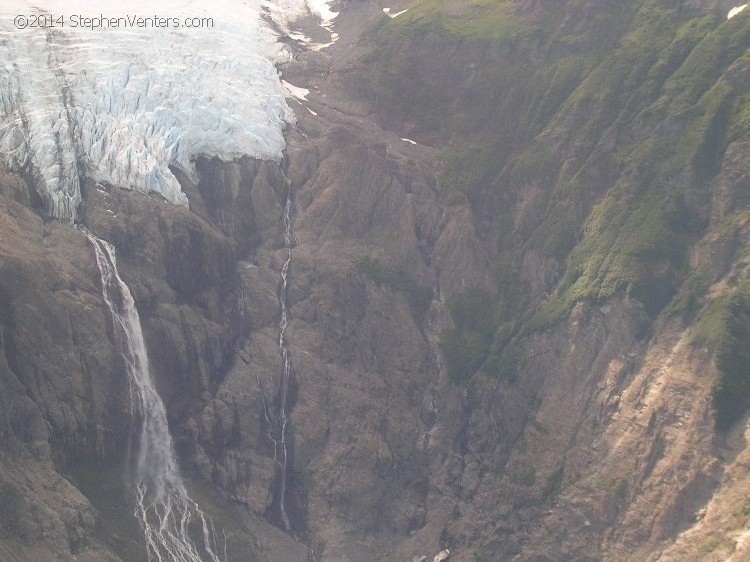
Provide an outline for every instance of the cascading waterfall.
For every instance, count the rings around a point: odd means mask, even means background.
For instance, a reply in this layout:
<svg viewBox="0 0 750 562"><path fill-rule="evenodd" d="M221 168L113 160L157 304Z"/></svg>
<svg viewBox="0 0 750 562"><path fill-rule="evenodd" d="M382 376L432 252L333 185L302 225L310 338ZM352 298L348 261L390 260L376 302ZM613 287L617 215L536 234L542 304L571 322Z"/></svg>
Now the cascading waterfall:
<svg viewBox="0 0 750 562"><path fill-rule="evenodd" d="M289 270L292 258L292 250L296 243L291 224L292 196L290 183L287 179L287 192L283 215L286 256L280 272L281 283L278 296L281 312L279 323L279 338L278 343L282 359L282 373L279 396L278 412L275 416L270 410L259 378L256 374L257 382L263 405L263 413L266 429L265 436L273 443L274 451L274 460L278 463L280 468L278 492L276 498L278 504L281 523L286 532L291 532L292 528L286 509L286 490L288 467L287 434L287 399L290 379L292 372L292 364L286 338L286 331L289 319L287 298Z"/></svg>
<svg viewBox="0 0 750 562"><path fill-rule="evenodd" d="M285 230L285 246L287 255L281 270L281 286L279 292L279 298L281 309L281 315L279 325L279 346L282 358L282 373L279 410L279 422L280 426L279 443L281 450L281 456L280 463L281 467L279 491L278 495L280 516L285 531L291 531L291 525L286 511L285 500L287 473L287 463L288 457L287 452L286 433L287 425L286 406L289 383L292 366L286 339L286 331L288 323L288 305L287 301L289 268L291 263L293 246L295 242L292 230L291 219L292 194L290 185L288 185L283 217Z"/></svg>
<svg viewBox="0 0 750 562"><path fill-rule="evenodd" d="M118 273L114 247L109 243L86 233L93 245L101 277L103 297L112 314L116 337L121 341L129 379L131 404L141 419L141 432L134 478L136 502L135 515L138 519L144 533L149 561L162 562L220 562L218 555L214 552L215 538L206 517L197 504L188 494L179 473L164 405L154 386L150 375L146 348L138 313L132 295ZM190 536L190 527L194 522L200 525L200 540L196 541Z"/></svg>

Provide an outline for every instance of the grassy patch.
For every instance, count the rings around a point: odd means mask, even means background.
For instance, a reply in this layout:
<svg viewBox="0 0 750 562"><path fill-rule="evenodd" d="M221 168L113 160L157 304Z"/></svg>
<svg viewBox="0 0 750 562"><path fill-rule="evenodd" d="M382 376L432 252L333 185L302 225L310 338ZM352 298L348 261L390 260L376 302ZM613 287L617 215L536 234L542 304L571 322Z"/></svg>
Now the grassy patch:
<svg viewBox="0 0 750 562"><path fill-rule="evenodd" d="M699 272L695 271L686 280L683 284L679 295L669 305L665 310L666 314L673 317L681 316L687 321L692 321L699 310L701 305L701 300L705 294L710 282L709 276L704 272Z"/></svg>
<svg viewBox="0 0 750 562"><path fill-rule="evenodd" d="M730 307L731 297L719 297L710 302L702 313L692 333L692 344L698 346L706 346L710 348L714 348L722 340L729 336L727 320L731 312Z"/></svg>
<svg viewBox="0 0 750 562"><path fill-rule="evenodd" d="M514 2L505 0L423 0L402 15L390 21L389 25L402 32L406 30L416 31L430 29L438 29L460 38L472 38L498 41L515 37L525 26L514 14Z"/></svg>
<svg viewBox="0 0 750 562"><path fill-rule="evenodd" d="M703 310L692 333L692 344L707 347L713 351L718 377L713 389L713 403L716 428L720 431L726 431L745 414L750 404L750 280L745 280L732 294L719 297L710 302Z"/></svg>
<svg viewBox="0 0 750 562"><path fill-rule="evenodd" d="M692 16L696 12L654 0L601 8L578 2L550 4L544 14L509 1L423 0L394 20L384 20L374 33L373 78L378 86L378 102L444 138L439 184L445 204L471 204L479 225L496 237L498 285L489 330L479 324L459 326L444 334L441 341L453 381L464 381L479 369L512 380L524 363L523 338L563 320L578 301L601 303L625 295L641 301L652 318L666 309L691 321L703 305L711 273L691 271L689 258L692 247L704 234L727 143L750 132L750 99L746 76L750 63L746 17L727 21L715 14ZM543 263L546 286L528 283L529 265L534 259Z"/></svg>
<svg viewBox="0 0 750 562"><path fill-rule="evenodd" d="M595 209L587 225L583 239L571 254L566 272L556 298L551 301L537 313L532 324L538 328L553 324L568 313L575 303L581 300L604 303L622 291L642 301L650 314L656 314L669 301L683 274L686 263L689 228L692 223L691 214L679 197L662 190L651 190L640 201L615 188Z"/></svg>
<svg viewBox="0 0 750 562"><path fill-rule="evenodd" d="M691 244L698 239L706 226L707 188L718 172L731 131L742 129L744 120L735 116L744 105L733 88L718 79L731 60L748 47L748 36L710 16L679 22L672 12L645 2L634 19L621 48L606 58L583 82L563 108L563 114L585 113L589 118L576 134L576 142L591 154L584 164L572 160L564 164L558 178L558 196L551 199L549 216L534 234L529 244L562 261L573 246L566 273L554 299L536 313L535 325L547 326L563 318L579 299L603 303L622 291L642 301L652 316L668 304L689 271L686 258ZM610 163L600 151L601 139L617 131L628 130L632 124L648 123L653 133L634 145L622 142L610 150ZM601 190L604 194L589 214L585 201L596 196L596 187L587 176L608 166L619 181ZM694 308L696 295L679 306ZM581 234L578 224L588 214L587 222Z"/></svg>
<svg viewBox="0 0 750 562"><path fill-rule="evenodd" d="M716 428L720 431L726 431L745 414L750 404L750 301L747 294L735 294L717 314L718 318L713 318L717 331L715 349L715 363L719 376L718 380L713 390L713 400Z"/></svg>

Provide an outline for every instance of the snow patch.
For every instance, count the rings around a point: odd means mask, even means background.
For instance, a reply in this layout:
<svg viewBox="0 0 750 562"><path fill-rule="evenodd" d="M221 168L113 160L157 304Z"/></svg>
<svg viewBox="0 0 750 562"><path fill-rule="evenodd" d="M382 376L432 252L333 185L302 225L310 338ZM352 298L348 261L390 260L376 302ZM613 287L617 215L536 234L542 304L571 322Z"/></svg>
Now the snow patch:
<svg viewBox="0 0 750 562"><path fill-rule="evenodd" d="M330 46L336 42L339 37L338 33L333 32L333 26L334 20L339 14L339 12L334 12L330 9L329 4L330 0L307 0L307 4L311 13L321 19L320 25L329 32L331 33L331 38L330 42L323 44L315 44L311 46L313 51L319 51Z"/></svg>
<svg viewBox="0 0 750 562"><path fill-rule="evenodd" d="M735 16L741 12L746 8L747 8L748 4L744 4L740 6L738 6L733 8L728 12L727 19L730 19Z"/></svg>
<svg viewBox="0 0 750 562"><path fill-rule="evenodd" d="M305 88L295 86L288 82L282 79L281 83L287 92L294 98L299 100L308 101L306 96L310 94L310 90Z"/></svg>
<svg viewBox="0 0 750 562"><path fill-rule="evenodd" d="M318 113L309 108L306 108L308 112L314 116L317 116L318 114Z"/></svg>
<svg viewBox="0 0 750 562"><path fill-rule="evenodd" d="M293 39L301 41L309 45L312 50L318 51L331 45L338 39L338 35L332 32L334 20L340 12L335 12L330 9L330 0L264 0L260 3L265 11L283 33ZM310 38L298 31L291 31L291 24L295 21L308 15L312 15L320 20L320 26L333 35L330 43L312 43Z"/></svg>
<svg viewBox="0 0 750 562"><path fill-rule="evenodd" d="M417 145L418 144L416 141L406 138L401 138L402 141L409 143L413 145Z"/></svg>
<svg viewBox="0 0 750 562"><path fill-rule="evenodd" d="M338 34L332 33L330 42L321 44L312 44L310 48L313 51L318 52L332 45L336 42L338 38Z"/></svg>
<svg viewBox="0 0 750 562"><path fill-rule="evenodd" d="M296 31L290 31L286 33L291 39L305 43L309 43L312 41L310 37L306 36L304 33Z"/></svg>
<svg viewBox="0 0 750 562"><path fill-rule="evenodd" d="M390 8L384 8L383 11L392 19L397 17L407 12L408 11L407 9L400 11L396 13L390 13Z"/></svg>
<svg viewBox="0 0 750 562"><path fill-rule="evenodd" d="M306 0L311 13L318 16L322 21L322 25L325 27L331 23L339 14L339 12L333 12L329 6L329 0Z"/></svg>

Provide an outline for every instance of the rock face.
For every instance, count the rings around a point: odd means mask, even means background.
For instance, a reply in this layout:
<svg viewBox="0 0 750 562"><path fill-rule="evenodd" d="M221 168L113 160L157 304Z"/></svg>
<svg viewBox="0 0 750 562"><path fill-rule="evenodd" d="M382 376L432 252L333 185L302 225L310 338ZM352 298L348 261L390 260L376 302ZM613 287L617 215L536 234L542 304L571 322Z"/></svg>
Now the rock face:
<svg viewBox="0 0 750 562"><path fill-rule="evenodd" d="M225 535L231 560L438 560L594 560L744 559L748 554L746 399L729 412L720 398L722 385L743 397L742 350L750 330L748 271L750 134L746 110L748 20L744 12L728 21L719 2L630 2L456 3L449 11L424 1L395 19L384 17L377 2L342 2L338 43L321 53L304 52L283 69L285 79L312 92L291 129L283 162L196 160L197 183L174 170L191 209L115 186L85 183L78 215L88 229L117 246L119 268L137 303L157 388L166 406L183 474L193 495ZM34 214L34 190L15 176L0 177L0 417L0 558L11 560L143 560L126 474L132 421L125 371L101 293L92 249L82 232ZM293 368L285 391L279 347L280 271L287 257L283 214L288 192L293 196L287 342ZM276 421L287 416L288 471L283 483ZM282 533L282 506L289 516L292 534Z"/></svg>

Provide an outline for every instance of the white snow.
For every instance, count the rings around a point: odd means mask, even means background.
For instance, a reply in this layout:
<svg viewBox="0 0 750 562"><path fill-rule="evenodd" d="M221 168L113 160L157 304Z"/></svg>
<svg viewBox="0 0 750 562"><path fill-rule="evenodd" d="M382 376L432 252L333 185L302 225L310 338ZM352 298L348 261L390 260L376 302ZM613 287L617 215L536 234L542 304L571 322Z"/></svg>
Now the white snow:
<svg viewBox="0 0 750 562"><path fill-rule="evenodd" d="M443 562L449 558L450 556L450 550L448 549L443 549L445 550L441 550L433 559L433 562Z"/></svg>
<svg viewBox="0 0 750 562"><path fill-rule="evenodd" d="M309 108L306 108L308 112L314 116L317 116L318 114L318 113Z"/></svg>
<svg viewBox="0 0 750 562"><path fill-rule="evenodd" d="M93 179L146 192L156 191L173 203L187 204L187 199L168 166L173 165L194 177L192 158L204 154L228 160L243 155L278 161L285 146L283 129L295 120L274 64L290 57L262 16L264 9L286 14L289 22L311 9L329 24L336 16L323 1L289 0L161 0L156 4L150 0L44 0L44 12L67 18L65 27L17 29L14 25L15 15L39 13L37 0L4 0L0 12L0 167L31 171L47 200L47 212L60 220L73 220L80 200L80 170ZM129 16L176 18L181 24L188 17L213 18L213 27L194 29L169 27L89 29L71 27L72 16L80 14L93 18ZM297 97L303 89L287 90Z"/></svg>
<svg viewBox="0 0 750 562"><path fill-rule="evenodd" d="M747 8L748 4L744 4L733 8L728 12L727 19L730 19L735 16L741 12L746 8Z"/></svg>
<svg viewBox="0 0 750 562"><path fill-rule="evenodd" d="M261 5L281 31L289 37L307 44L311 50L318 51L331 45L338 39L338 35L332 31L334 22L339 13L331 10L329 6L331 0L264 0ZM331 41L327 43L312 43L310 38L296 30L292 30L291 24L296 20L307 15L311 15L320 20L320 26L331 34Z"/></svg>
<svg viewBox="0 0 750 562"><path fill-rule="evenodd" d="M307 0L307 4L311 12L321 18L323 27L325 26L330 22L332 22L340 13L331 11L328 5L328 0Z"/></svg>
<svg viewBox="0 0 750 562"><path fill-rule="evenodd" d="M401 138L401 140L411 144L415 145L418 143L413 140L406 138Z"/></svg>
<svg viewBox="0 0 750 562"><path fill-rule="evenodd" d="M319 51L330 46L336 42L339 37L338 33L333 32L333 27L334 19L338 16L339 12L335 12L330 9L329 5L330 0L306 0L309 11L315 16L319 17L321 21L319 24L331 34L331 39L329 43L315 44L311 44L311 49L315 51Z"/></svg>
<svg viewBox="0 0 750 562"><path fill-rule="evenodd" d="M286 91L294 98L299 100L308 101L306 96L310 93L309 89L304 88L295 86L285 80L281 80L281 82Z"/></svg>
<svg viewBox="0 0 750 562"><path fill-rule="evenodd" d="M301 32L297 31L290 31L286 33L291 39L305 43L311 43L311 38Z"/></svg>
<svg viewBox="0 0 750 562"><path fill-rule="evenodd" d="M391 14L389 9L388 13L387 11L386 13L391 19L395 18L407 12L408 10L405 10L407 9Z"/></svg>

